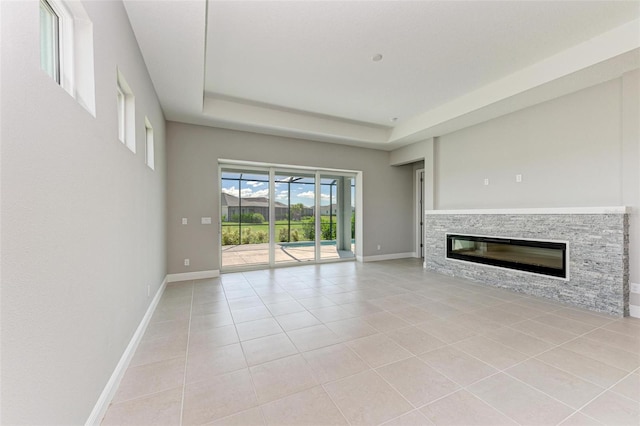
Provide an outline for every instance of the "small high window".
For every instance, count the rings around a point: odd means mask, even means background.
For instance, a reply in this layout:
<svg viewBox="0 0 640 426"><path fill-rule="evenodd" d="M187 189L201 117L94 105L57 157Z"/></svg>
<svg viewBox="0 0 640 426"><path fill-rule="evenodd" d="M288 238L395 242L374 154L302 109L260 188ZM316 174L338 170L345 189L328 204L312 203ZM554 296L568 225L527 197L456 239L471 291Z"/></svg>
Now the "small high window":
<svg viewBox="0 0 640 426"><path fill-rule="evenodd" d="M145 117L145 161L147 166L153 170L154 170L155 166L154 161L154 134L153 129L147 117Z"/></svg>
<svg viewBox="0 0 640 426"><path fill-rule="evenodd" d="M40 0L40 56L41 68L48 74L58 83L60 83L60 51L59 47L60 39L60 34L59 29L60 23L60 19L58 15L46 0Z"/></svg>
<svg viewBox="0 0 640 426"><path fill-rule="evenodd" d="M57 83L88 111L95 117L95 82L93 58L93 25L86 12L81 2L68 0L40 0L39 12L40 16L40 60L41 68Z"/></svg>
<svg viewBox="0 0 640 426"><path fill-rule="evenodd" d="M135 98L129 86L119 70L117 73L117 85L116 89L117 99L118 129L118 139L129 148L132 152L136 153L135 132Z"/></svg>

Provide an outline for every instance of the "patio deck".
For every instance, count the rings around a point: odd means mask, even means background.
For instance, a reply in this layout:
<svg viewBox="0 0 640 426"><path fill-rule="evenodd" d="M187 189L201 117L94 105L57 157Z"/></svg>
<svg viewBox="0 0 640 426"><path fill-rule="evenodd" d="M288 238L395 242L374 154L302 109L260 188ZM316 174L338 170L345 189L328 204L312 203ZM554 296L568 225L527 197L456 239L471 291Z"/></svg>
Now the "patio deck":
<svg viewBox="0 0 640 426"><path fill-rule="evenodd" d="M222 268L250 265L268 264L269 260L269 243L263 243L259 244L253 244L231 245L222 247ZM314 245L302 246L291 245L276 243L275 260L276 264L293 263L297 263L314 261L315 253L315 249ZM337 250L335 245L321 245L321 260L337 259L342 258L354 257L353 251L355 247L352 247L352 251L341 251Z"/></svg>

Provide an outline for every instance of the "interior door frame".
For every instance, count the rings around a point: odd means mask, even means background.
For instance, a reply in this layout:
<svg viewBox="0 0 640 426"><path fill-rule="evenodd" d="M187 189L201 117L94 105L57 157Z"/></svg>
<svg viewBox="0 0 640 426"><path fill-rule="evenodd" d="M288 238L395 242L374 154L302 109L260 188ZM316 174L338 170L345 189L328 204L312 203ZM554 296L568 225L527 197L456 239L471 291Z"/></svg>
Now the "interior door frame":
<svg viewBox="0 0 640 426"><path fill-rule="evenodd" d="M425 168L415 170L415 223L414 227L415 231L415 258L424 258L424 192L425 186L424 184Z"/></svg>

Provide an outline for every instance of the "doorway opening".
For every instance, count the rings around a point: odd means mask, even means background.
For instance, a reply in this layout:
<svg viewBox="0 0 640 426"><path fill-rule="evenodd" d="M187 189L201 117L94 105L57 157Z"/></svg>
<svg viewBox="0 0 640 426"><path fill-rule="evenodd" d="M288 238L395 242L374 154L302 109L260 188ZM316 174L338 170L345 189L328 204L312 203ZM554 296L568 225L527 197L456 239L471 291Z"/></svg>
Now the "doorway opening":
<svg viewBox="0 0 640 426"><path fill-rule="evenodd" d="M424 211L425 213L424 204L424 180L425 174L424 169L418 169L416 172L415 184L416 192L415 201L416 199L416 211L415 215L416 223L415 227L416 231L416 245L415 249L416 257L424 259Z"/></svg>

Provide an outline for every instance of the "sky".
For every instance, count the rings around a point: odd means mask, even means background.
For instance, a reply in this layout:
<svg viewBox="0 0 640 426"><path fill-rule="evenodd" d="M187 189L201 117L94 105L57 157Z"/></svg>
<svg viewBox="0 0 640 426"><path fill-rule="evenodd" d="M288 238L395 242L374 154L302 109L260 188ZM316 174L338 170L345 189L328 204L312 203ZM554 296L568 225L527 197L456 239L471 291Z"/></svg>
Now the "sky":
<svg viewBox="0 0 640 426"><path fill-rule="evenodd" d="M226 180L225 177L237 178L239 173L229 173L223 172L222 186L221 191L225 193L237 196L241 193L242 197L265 197L269 195L268 190L267 175L255 175L243 174L243 178L250 179L241 181L241 189L238 180ZM315 186L313 183L313 178L305 178L300 181L308 183L300 183L294 182L290 184L291 198L291 205L301 203L308 208L314 206L314 194ZM289 190L289 184L277 182L286 177L276 175L276 185L275 183L276 200L284 204L288 204ZM327 185L321 185L321 205L325 206L330 204L330 187ZM332 204L336 202L335 192L336 188L334 185L331 200ZM355 204L355 197L352 196L352 205ZM355 193L352 188L352 195Z"/></svg>

